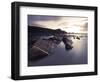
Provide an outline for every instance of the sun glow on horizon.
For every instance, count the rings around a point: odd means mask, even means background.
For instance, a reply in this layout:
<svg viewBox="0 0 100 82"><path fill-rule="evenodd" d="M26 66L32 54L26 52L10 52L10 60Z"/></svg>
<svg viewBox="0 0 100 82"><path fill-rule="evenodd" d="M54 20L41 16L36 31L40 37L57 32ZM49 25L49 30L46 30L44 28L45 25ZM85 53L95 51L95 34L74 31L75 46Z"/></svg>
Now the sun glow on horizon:
<svg viewBox="0 0 100 82"><path fill-rule="evenodd" d="M45 28L56 30L56 29L60 29L67 32L80 33L87 33L87 31L88 25L87 27L88 23L88 18L84 17L57 17L60 18L56 20L52 19L53 20L49 19L51 20L47 19L49 20L41 20L31 21L31 24L34 25L39 26ZM43 18L43 16L40 17ZM53 18L52 15L51 17ZM50 16L48 17L50 18ZM46 18L45 16L44 18ZM38 19L38 16L37 17Z"/></svg>
<svg viewBox="0 0 100 82"><path fill-rule="evenodd" d="M72 26L74 27L69 27L65 29L66 32L70 32L79 33L81 32L81 28L80 27Z"/></svg>

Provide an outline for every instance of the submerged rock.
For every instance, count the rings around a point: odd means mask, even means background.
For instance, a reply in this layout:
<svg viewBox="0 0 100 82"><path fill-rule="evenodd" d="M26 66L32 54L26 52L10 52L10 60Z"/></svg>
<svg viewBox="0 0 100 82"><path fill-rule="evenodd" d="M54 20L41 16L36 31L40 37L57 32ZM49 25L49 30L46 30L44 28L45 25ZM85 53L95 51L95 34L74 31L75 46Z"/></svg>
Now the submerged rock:
<svg viewBox="0 0 100 82"><path fill-rule="evenodd" d="M68 50L72 49L73 48L72 44L73 44L72 40L68 39L67 35L66 37L65 35L62 40L63 40L63 42L65 45L65 49Z"/></svg>
<svg viewBox="0 0 100 82"><path fill-rule="evenodd" d="M65 49L68 50L72 49L73 48L72 44L73 44L72 40L68 39L69 38L65 35L62 36L62 35L59 36L45 37L46 38L41 37L43 38L40 37L38 40L34 40L36 41L29 50L29 54L28 52L29 56L29 59L35 61L33 60L37 60L47 56L54 52L55 48L61 43L62 40L65 45Z"/></svg>

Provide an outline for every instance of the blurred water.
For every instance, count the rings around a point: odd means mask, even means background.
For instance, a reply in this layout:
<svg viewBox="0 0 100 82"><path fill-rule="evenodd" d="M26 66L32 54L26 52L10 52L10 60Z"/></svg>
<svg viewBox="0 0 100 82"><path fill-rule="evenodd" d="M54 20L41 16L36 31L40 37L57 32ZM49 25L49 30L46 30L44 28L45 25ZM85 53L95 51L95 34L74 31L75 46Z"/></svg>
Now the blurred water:
<svg viewBox="0 0 100 82"><path fill-rule="evenodd" d="M69 50L66 50L65 47L64 43L62 42L56 47L58 48L55 48L53 53L52 53L46 57L43 58L37 61L33 62L34 61L29 61L28 64L28 66L41 66L56 65L72 65L83 64L87 64L88 63L88 59L87 48L88 50L87 45L87 37L81 37L80 40L72 38L71 38L73 42L73 48Z"/></svg>

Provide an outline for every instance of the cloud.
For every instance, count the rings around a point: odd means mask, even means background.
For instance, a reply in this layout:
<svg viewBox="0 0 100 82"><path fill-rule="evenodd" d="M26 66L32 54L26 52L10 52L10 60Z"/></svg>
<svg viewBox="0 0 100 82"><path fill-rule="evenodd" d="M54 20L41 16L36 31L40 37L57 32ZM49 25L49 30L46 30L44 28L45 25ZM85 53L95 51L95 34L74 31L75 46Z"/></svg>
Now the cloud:
<svg viewBox="0 0 100 82"><path fill-rule="evenodd" d="M73 27L77 28L75 27L80 27L80 30L83 31L87 31L88 25L88 18L86 17L72 17L68 16L70 17L66 16L41 16L43 15L37 16L39 15L34 16L30 15L32 16L28 16L28 25L34 25L41 26L45 28L54 29L58 29L67 30L67 28L73 28L71 27L75 28Z"/></svg>
<svg viewBox="0 0 100 82"><path fill-rule="evenodd" d="M38 15L28 15L28 25L30 25L30 26L34 24L38 21L48 21L59 20L59 17L55 16L50 16Z"/></svg>

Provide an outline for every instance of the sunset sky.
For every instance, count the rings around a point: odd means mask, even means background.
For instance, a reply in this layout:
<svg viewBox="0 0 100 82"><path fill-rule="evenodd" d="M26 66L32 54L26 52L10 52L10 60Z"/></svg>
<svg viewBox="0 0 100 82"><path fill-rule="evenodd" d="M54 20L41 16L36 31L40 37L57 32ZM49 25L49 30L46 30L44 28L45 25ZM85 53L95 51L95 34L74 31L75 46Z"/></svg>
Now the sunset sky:
<svg viewBox="0 0 100 82"><path fill-rule="evenodd" d="M88 29L88 18L86 17L79 17L65 16L52 16L38 15L28 15L28 25L31 26L39 26L44 28L55 29L60 29L65 31L68 32L83 33L87 33Z"/></svg>

